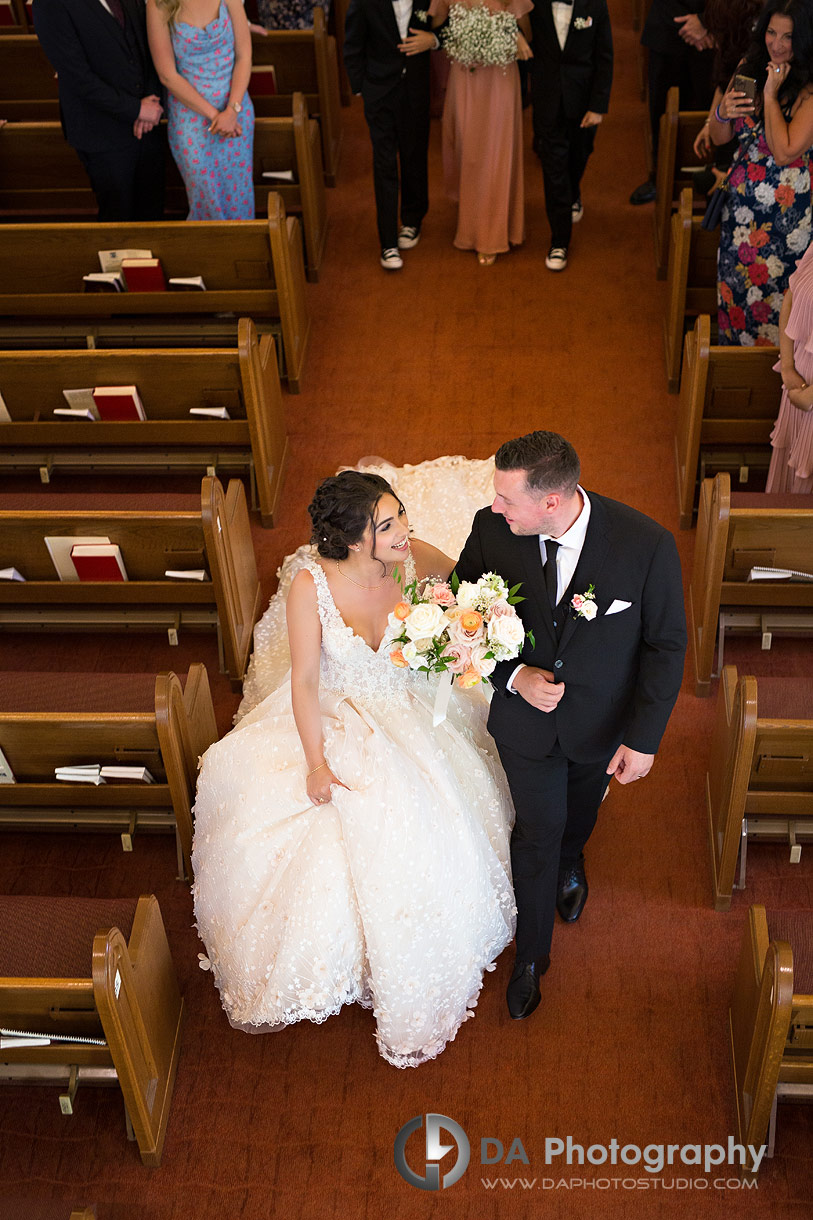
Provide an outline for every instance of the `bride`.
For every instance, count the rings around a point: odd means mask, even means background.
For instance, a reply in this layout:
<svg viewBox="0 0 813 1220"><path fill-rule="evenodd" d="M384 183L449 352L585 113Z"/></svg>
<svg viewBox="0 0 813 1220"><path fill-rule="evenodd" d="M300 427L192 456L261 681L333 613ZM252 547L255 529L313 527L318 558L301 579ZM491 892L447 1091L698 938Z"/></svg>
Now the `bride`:
<svg viewBox="0 0 813 1220"><path fill-rule="evenodd" d="M445 553L411 536L404 505L381 473L346 469L318 486L310 510L313 543L285 560L278 592L255 632L255 651L236 728L204 754L198 787L193 863L197 925L230 1023L253 1033L306 1019L319 1023L353 1001L374 1010L380 1054L397 1067L413 1067L440 1054L475 1007L485 971L513 937L515 910L508 863L511 807L504 776L488 745L485 695L454 690L445 722L433 729L434 680L389 661L387 621L406 584L431 575L447 579L454 564ZM454 548L487 495L488 464L443 459L394 473L412 487ZM448 498L436 494L441 473Z"/></svg>

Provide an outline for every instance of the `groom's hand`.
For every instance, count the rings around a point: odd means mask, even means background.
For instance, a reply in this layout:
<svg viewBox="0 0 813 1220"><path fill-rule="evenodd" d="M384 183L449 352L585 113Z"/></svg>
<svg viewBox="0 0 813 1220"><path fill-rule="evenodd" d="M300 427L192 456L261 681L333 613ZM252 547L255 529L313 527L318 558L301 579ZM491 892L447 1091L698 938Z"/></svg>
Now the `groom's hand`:
<svg viewBox="0 0 813 1220"><path fill-rule="evenodd" d="M611 760L607 768L607 775L615 777L619 783L625 784L646 776L649 772L653 764L655 755L638 752L622 744Z"/></svg>
<svg viewBox="0 0 813 1220"><path fill-rule="evenodd" d="M516 676L512 683L513 689L525 699L531 705L544 712L551 712L556 708L565 691L565 683L555 682L553 672L538 668L525 666Z"/></svg>

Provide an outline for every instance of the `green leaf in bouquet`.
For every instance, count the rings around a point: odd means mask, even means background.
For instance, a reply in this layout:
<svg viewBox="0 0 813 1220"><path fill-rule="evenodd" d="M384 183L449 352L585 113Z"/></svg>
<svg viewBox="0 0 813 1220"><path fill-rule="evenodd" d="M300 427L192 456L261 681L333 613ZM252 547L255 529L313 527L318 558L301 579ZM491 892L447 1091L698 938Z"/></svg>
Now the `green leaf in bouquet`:
<svg viewBox="0 0 813 1220"><path fill-rule="evenodd" d="M528 630L526 633L526 637L530 642L532 649L535 649L535 638L534 634L532 630Z"/></svg>
<svg viewBox="0 0 813 1220"><path fill-rule="evenodd" d="M450 586L452 593L456 596L460 585L460 581L457 575L456 570L454 570L451 575L450 580Z"/></svg>

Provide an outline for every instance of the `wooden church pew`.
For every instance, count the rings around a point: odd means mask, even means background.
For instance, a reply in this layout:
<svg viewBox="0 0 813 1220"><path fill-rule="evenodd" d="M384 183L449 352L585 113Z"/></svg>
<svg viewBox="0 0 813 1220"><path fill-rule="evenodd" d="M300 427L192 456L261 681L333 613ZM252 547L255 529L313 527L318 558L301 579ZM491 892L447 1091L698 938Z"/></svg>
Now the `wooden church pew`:
<svg viewBox="0 0 813 1220"><path fill-rule="evenodd" d="M263 526L271 526L279 506L287 462L288 440L273 335L258 336L254 323L245 317L238 322L237 348L180 348L13 352L0 352L0 391L12 422L0 422L0 470L38 469L44 483L61 470L113 469L126 471L129 481L143 472L201 469L208 472L248 470ZM148 419L141 421L78 421L53 416L53 410L66 406L63 389L136 384ZM226 420L190 416L190 408L226 406L231 418Z"/></svg>
<svg viewBox="0 0 813 1220"><path fill-rule="evenodd" d="M654 207L653 222L657 278L662 280L666 276L668 261L671 216L675 210L680 195L687 186L691 189L692 179L681 172L681 167L694 164L697 160L692 146L707 118L706 111L679 111L679 88L673 87L668 91L665 111L660 120L656 177L657 194Z"/></svg>
<svg viewBox="0 0 813 1220"><path fill-rule="evenodd" d="M134 836L144 830L169 831L176 836L179 877L191 878L192 808L194 803L198 759L218 736L207 673L203 664L192 664L184 686L172 672L157 675L109 674L70 675L69 690L58 674L6 674L0 683L0 749L16 781L0 784L0 828L19 830L119 830L124 851L132 851ZM101 785L61 782L55 779L55 767L93 764L146 766L155 783L108 781Z"/></svg>
<svg viewBox="0 0 813 1220"><path fill-rule="evenodd" d="M722 671L706 781L706 795L714 904L717 911L730 909L733 888L744 889L748 840L770 838L790 842L792 860L799 862L803 839L813 839L813 694L807 679L738 677L736 666L726 665ZM738 856L740 861L739 880L735 880Z"/></svg>
<svg viewBox="0 0 813 1220"><path fill-rule="evenodd" d="M179 1055L183 1005L157 899L150 895L134 900L0 896L0 1025L7 1029L41 1034L53 1040L42 1045L4 1045L0 1053L0 1075L5 1083L60 1083L60 1107L67 1116L83 1101L76 1088L99 1084L118 1085L123 1095L128 1133L137 1143L143 1165L160 1166ZM85 1041L61 1042L57 1038L73 1037Z"/></svg>
<svg viewBox="0 0 813 1220"><path fill-rule="evenodd" d="M232 479L225 494L217 478L204 477L199 502L184 496L187 509L162 509L154 507L156 497L127 497L127 508L98 510L60 508L0 511L0 568L16 566L26 581L0 581L0 630L166 630L173 644L180 629L216 630L222 667L236 685L243 679L251 647L253 627L260 611L260 592L243 482ZM59 581L44 538L55 535L109 537L111 543L119 544L129 579L125 582ZM166 569L205 569L206 580L172 579L164 576ZM145 498L152 507L141 507Z"/></svg>
<svg viewBox="0 0 813 1220"><path fill-rule="evenodd" d="M672 215L667 277L667 305L664 320L664 348L669 392L675 392L679 389L680 368L686 319L702 314L717 315L717 254L719 239L719 231L708 232L700 227L701 217L693 213L692 190L685 189L681 192L678 210Z"/></svg>
<svg viewBox="0 0 813 1220"><path fill-rule="evenodd" d="M0 39L0 116L11 121L59 121L59 106L56 76L35 34L10 34Z"/></svg>
<svg viewBox="0 0 813 1220"><path fill-rule="evenodd" d="M779 408L782 381L772 369L780 354L777 347L711 346L711 318L703 313L685 338L675 441L675 453L680 522L681 529L691 528L698 484L705 477L727 468L749 471L753 465L765 470L770 460L770 436Z"/></svg>

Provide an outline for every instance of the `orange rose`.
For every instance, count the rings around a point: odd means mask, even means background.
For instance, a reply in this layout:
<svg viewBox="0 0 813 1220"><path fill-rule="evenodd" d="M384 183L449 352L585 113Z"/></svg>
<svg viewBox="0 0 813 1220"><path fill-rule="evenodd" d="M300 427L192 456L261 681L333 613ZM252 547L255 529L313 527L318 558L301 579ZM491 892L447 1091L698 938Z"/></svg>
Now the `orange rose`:
<svg viewBox="0 0 813 1220"><path fill-rule="evenodd" d="M390 657L391 663L397 667L404 668L408 667L408 663L405 658L402 650L398 649L390 653Z"/></svg>
<svg viewBox="0 0 813 1220"><path fill-rule="evenodd" d="M467 610L460 616L459 621L462 628L468 633L473 634L480 628L483 622L483 618L481 614L475 610Z"/></svg>
<svg viewBox="0 0 813 1220"><path fill-rule="evenodd" d="M392 612L397 619L401 621L405 620L408 616L412 608L408 603L402 601L397 604Z"/></svg>
<svg viewBox="0 0 813 1220"><path fill-rule="evenodd" d="M481 682L481 675L473 668L467 670L457 677L457 685L462 689L470 689Z"/></svg>

